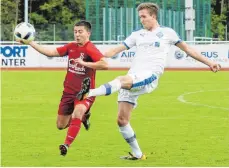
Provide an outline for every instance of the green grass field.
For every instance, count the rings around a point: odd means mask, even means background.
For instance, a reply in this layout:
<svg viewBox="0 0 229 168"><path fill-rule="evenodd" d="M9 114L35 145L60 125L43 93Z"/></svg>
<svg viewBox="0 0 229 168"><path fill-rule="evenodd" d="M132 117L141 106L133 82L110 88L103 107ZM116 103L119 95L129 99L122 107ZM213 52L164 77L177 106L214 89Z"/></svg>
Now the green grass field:
<svg viewBox="0 0 229 168"><path fill-rule="evenodd" d="M144 166L208 166L229 166L229 73L225 72L213 73L208 71L190 72L174 72L170 71L165 73L160 80L159 87L153 93L141 96L138 101L139 105L133 112L131 123L136 133L138 140L143 151L149 158L145 161L130 161L120 160L119 157L127 154L130 149L120 134L116 125L117 107L117 93L107 97L98 97L92 109L92 126L88 133L83 128L70 149L67 156L63 157L59 155L58 145L62 143L65 138L66 130L59 131L56 127L56 118L59 101L62 93L62 87L65 71L1 71L2 79L2 96L1 121L2 131L1 138L2 142L1 151L2 166L28 166L33 167L38 166L45 167L58 166L71 167L88 166L92 167L99 166L129 167ZM127 73L123 71L97 71L97 86L111 80L115 77ZM186 102L186 103L179 101L178 97Z"/></svg>

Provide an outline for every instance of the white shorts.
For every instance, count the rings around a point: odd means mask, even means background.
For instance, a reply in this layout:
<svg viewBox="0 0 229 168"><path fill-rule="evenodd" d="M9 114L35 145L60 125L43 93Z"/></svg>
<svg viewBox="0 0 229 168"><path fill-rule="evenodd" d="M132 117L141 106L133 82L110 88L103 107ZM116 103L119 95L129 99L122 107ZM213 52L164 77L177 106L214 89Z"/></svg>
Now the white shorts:
<svg viewBox="0 0 229 168"><path fill-rule="evenodd" d="M155 73L142 73L144 74L138 73L134 73L136 74L128 74L132 79L133 80L133 84L131 89L130 90L124 89L120 89L118 96L118 102L127 102L134 105L135 108L137 105L137 100L139 96L139 95L143 94L150 93L157 88L158 84L159 77L160 76Z"/></svg>

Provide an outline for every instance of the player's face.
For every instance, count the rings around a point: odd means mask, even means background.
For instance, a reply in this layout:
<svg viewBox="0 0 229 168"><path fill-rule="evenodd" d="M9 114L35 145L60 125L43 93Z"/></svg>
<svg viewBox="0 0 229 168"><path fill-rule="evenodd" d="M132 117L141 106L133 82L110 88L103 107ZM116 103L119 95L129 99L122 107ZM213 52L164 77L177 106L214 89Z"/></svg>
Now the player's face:
<svg viewBox="0 0 229 168"><path fill-rule="evenodd" d="M139 17L142 24L144 28L148 30L152 29L152 28L156 22L155 23L156 19L156 16L154 15L150 15L149 11L147 9L143 9L139 11Z"/></svg>
<svg viewBox="0 0 229 168"><path fill-rule="evenodd" d="M78 45L84 45L88 40L89 42L90 32L88 32L84 26L75 26L74 29L74 35L75 41L76 41Z"/></svg>

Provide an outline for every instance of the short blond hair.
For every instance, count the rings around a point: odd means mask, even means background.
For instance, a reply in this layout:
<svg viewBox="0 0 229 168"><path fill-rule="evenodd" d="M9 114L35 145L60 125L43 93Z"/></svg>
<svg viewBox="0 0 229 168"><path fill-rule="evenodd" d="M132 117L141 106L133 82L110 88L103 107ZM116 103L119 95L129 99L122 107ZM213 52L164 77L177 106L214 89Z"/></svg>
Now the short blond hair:
<svg viewBox="0 0 229 168"><path fill-rule="evenodd" d="M137 7L137 11L144 10L142 9L147 9L148 10L150 15L154 14L154 15L158 16L158 13L159 9L158 5L154 3L146 2L147 3L142 3Z"/></svg>

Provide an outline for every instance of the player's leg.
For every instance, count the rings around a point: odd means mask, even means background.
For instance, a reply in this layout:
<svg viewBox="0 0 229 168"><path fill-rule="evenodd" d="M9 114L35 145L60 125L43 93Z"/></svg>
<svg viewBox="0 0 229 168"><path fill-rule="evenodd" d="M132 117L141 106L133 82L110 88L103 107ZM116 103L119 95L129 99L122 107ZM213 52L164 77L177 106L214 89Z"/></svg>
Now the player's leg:
<svg viewBox="0 0 229 168"><path fill-rule="evenodd" d="M63 93L59 106L57 119L56 124L57 124L57 128L61 130L62 129L69 127L69 126L71 122L72 113L74 109L74 104L75 96L71 94L63 92ZM67 154L68 146L64 144L59 146L60 154L64 156L65 155Z"/></svg>
<svg viewBox="0 0 229 168"><path fill-rule="evenodd" d="M76 94L77 99L81 101L82 100L84 99L86 95L89 91L91 83L91 81L89 77L85 77L87 78L84 78L81 84L81 89L77 95Z"/></svg>
<svg viewBox="0 0 229 168"><path fill-rule="evenodd" d="M87 110L86 106L82 105L84 104L79 104L77 105L76 105L72 115L72 119L68 129L67 135L64 143L65 144L69 146L70 146L78 134L81 128L81 124L82 118L84 114Z"/></svg>
<svg viewBox="0 0 229 168"><path fill-rule="evenodd" d="M120 132L125 140L130 146L132 150L133 155L127 156L122 157L122 159L128 159L132 160L145 159L145 154L144 156L140 148L137 140L136 137L135 133L130 124L130 119L131 113L134 107L134 106L132 103L128 102L119 102L119 107L118 118L117 122L119 127Z"/></svg>
<svg viewBox="0 0 229 168"><path fill-rule="evenodd" d="M67 128L69 126L71 119L71 115L60 115L58 114L56 122L57 128L60 130Z"/></svg>
<svg viewBox="0 0 229 168"><path fill-rule="evenodd" d="M94 89L90 89L88 94L87 96L89 97L94 96L109 95L120 90L121 88L126 89L130 89L132 85L133 82L131 77L128 75L124 76L120 76L113 80Z"/></svg>
<svg viewBox="0 0 229 168"><path fill-rule="evenodd" d="M84 115L82 119L82 122L84 126L87 131L89 130L91 123L90 125L90 120L89 120L91 115L90 108Z"/></svg>
<svg viewBox="0 0 229 168"><path fill-rule="evenodd" d="M74 104L75 96L71 94L64 92L63 93L63 94L61 98L58 110L58 114L56 124L58 129L64 129L68 127L69 125L70 120L71 122L71 115L74 109Z"/></svg>
<svg viewBox="0 0 229 168"><path fill-rule="evenodd" d="M89 99L86 99L82 101L77 101L73 112L72 114L72 118L68 129L64 144L60 145L60 149L61 153L65 153L62 155L66 155L67 153L67 151L70 146L74 141L78 134L81 128L81 125L82 119L85 114L89 109L93 103L94 102L87 100Z"/></svg>
<svg viewBox="0 0 229 168"><path fill-rule="evenodd" d="M136 160L137 159L145 159L145 155L143 155L141 150L138 144L135 133L132 128L130 124L130 120L131 114L133 110L137 105L137 103L138 95L132 95L131 90L121 89L118 96L118 117L117 122L119 127L120 133L121 133L123 137L130 146L132 150L133 156L121 157L124 159Z"/></svg>
<svg viewBox="0 0 229 168"><path fill-rule="evenodd" d="M71 115L66 116L60 115L58 115L56 125L57 123L57 128L60 130L64 129L68 127L69 127L70 123L71 123L72 117ZM84 126L87 131L89 130L91 123L90 125L90 120L89 120L91 115L90 108L84 115L82 119L82 122Z"/></svg>
<svg viewBox="0 0 229 168"><path fill-rule="evenodd" d="M154 90L157 88L159 78L158 75L150 72L146 73L141 74L143 73L130 74L130 75L133 80L133 84L130 90L132 96L133 95L139 95L152 92Z"/></svg>
<svg viewBox="0 0 229 168"><path fill-rule="evenodd" d="M59 115L58 113L57 122L57 128L61 130L62 129L64 129L70 126L72 116L71 118L71 115ZM67 154L68 148L69 146L65 144L61 144L63 145L59 145L60 154L64 156Z"/></svg>
<svg viewBox="0 0 229 168"><path fill-rule="evenodd" d="M81 89L77 95L76 96L78 100L82 101L86 96L86 95L89 91L91 83L91 79L88 77L86 77L81 84ZM89 130L90 126L90 122L89 119L91 115L90 110L89 112L90 108L84 115L82 119L82 122L86 130Z"/></svg>

